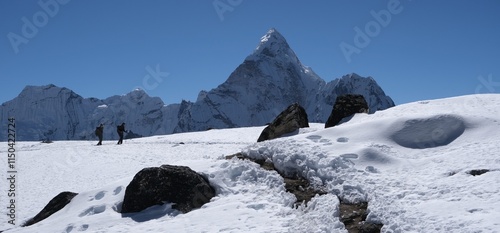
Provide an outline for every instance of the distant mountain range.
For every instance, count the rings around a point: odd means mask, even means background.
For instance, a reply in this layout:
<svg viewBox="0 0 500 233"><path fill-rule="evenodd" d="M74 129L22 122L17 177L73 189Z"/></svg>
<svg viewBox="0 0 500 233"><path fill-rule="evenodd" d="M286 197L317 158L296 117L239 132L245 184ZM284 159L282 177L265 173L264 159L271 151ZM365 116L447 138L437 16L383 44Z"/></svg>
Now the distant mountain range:
<svg viewBox="0 0 500 233"><path fill-rule="evenodd" d="M125 95L113 96L103 100L94 98L84 98L70 90L53 85L25 87L17 97L0 105L0 113L3 119L15 116L17 129L17 140L83 140L94 139L94 128L101 123L105 124L104 139L116 139L116 125L125 122L129 137L147 136L205 130L212 128L227 128L263 125L270 122L289 105L296 102L305 108L310 122L326 122L338 95L351 93L363 95L368 103L371 113L394 106L394 102L371 77L362 77L353 73L327 83L310 68L302 64L283 36L276 29L270 29L262 38L256 49L235 69L224 83L209 91L201 91L196 102L183 101L179 104L165 105L161 98L148 96L143 90L135 90ZM7 135L1 134L0 140L5 141ZM5 128L6 121L1 121Z"/></svg>

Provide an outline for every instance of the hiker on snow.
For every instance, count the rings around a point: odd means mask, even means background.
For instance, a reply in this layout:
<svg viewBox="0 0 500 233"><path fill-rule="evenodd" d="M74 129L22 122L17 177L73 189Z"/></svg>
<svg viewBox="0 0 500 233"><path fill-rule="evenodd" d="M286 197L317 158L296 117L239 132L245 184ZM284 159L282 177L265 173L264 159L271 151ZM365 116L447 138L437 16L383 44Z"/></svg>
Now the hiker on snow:
<svg viewBox="0 0 500 233"><path fill-rule="evenodd" d="M99 138L99 143L98 141L97 145L102 145L103 135L103 124L101 123L99 127L96 127L95 133L98 138Z"/></svg>
<svg viewBox="0 0 500 233"><path fill-rule="evenodd" d="M119 139L117 144L122 144L123 140L123 134L125 131L125 123L120 124L122 125L117 126L117 132L119 136Z"/></svg>

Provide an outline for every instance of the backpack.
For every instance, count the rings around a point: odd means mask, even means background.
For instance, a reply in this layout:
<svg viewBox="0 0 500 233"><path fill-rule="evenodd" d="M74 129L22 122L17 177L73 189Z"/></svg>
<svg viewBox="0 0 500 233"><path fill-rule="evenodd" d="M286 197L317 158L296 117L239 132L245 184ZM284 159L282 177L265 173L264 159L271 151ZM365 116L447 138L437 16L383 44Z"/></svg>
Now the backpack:
<svg viewBox="0 0 500 233"><path fill-rule="evenodd" d="M101 131L100 127L96 127L95 134L96 136L100 136L98 135L102 132Z"/></svg>

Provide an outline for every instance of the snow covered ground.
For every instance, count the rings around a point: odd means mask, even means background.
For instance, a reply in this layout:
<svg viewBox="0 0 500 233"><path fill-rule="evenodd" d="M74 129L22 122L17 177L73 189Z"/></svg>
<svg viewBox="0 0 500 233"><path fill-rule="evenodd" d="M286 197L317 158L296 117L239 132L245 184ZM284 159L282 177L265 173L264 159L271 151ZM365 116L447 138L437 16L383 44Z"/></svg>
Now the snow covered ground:
<svg viewBox="0 0 500 233"><path fill-rule="evenodd" d="M45 220L30 227L21 228L7 223L7 173L3 172L0 184L4 193L1 197L0 230L11 229L5 232L257 232L347 232L339 219L339 197L347 201L368 201L368 220L384 224L382 232L500 232L500 95L474 95L410 103L372 114L357 114L349 122L325 130L321 124L311 124L311 128L301 130L298 135L259 143L255 143L263 127L217 130L126 140L122 146L115 145L116 141L105 141L103 146L95 146L95 141L59 141L49 144L34 142L18 142L16 146L18 171L16 197L17 225L36 215L54 196L63 191L71 191L80 193L65 208ZM184 214L171 209L169 204L153 207L132 217L124 217L118 213L126 187L136 173L144 167L159 166L163 164L184 165L207 176L216 189L218 195L200 209ZM264 158L273 161L277 169L288 174L299 174L307 178L316 186L328 190L329 194L315 197L307 206L292 207L296 197L286 192L282 177L275 172L264 170L252 162L235 159L225 160L223 156L243 152L254 158ZM7 142L0 149L2 167L7 167ZM489 169L486 173L476 176L468 174L473 169Z"/></svg>

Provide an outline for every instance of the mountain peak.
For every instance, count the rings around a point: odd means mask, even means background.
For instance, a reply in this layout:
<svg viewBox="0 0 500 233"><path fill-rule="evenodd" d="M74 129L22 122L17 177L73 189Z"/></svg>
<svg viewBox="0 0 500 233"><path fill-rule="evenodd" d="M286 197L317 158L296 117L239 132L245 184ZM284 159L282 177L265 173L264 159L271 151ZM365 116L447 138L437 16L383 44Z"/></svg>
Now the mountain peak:
<svg viewBox="0 0 500 233"><path fill-rule="evenodd" d="M259 46L271 43L280 43L288 45L285 38L274 28L272 28L268 30L268 31L262 38L261 36L261 41Z"/></svg>
<svg viewBox="0 0 500 233"><path fill-rule="evenodd" d="M271 28L264 36L262 36L259 44L251 55L244 60L256 60L263 57L279 58L286 61L298 62L298 59L293 50L291 49L286 40L275 28Z"/></svg>

